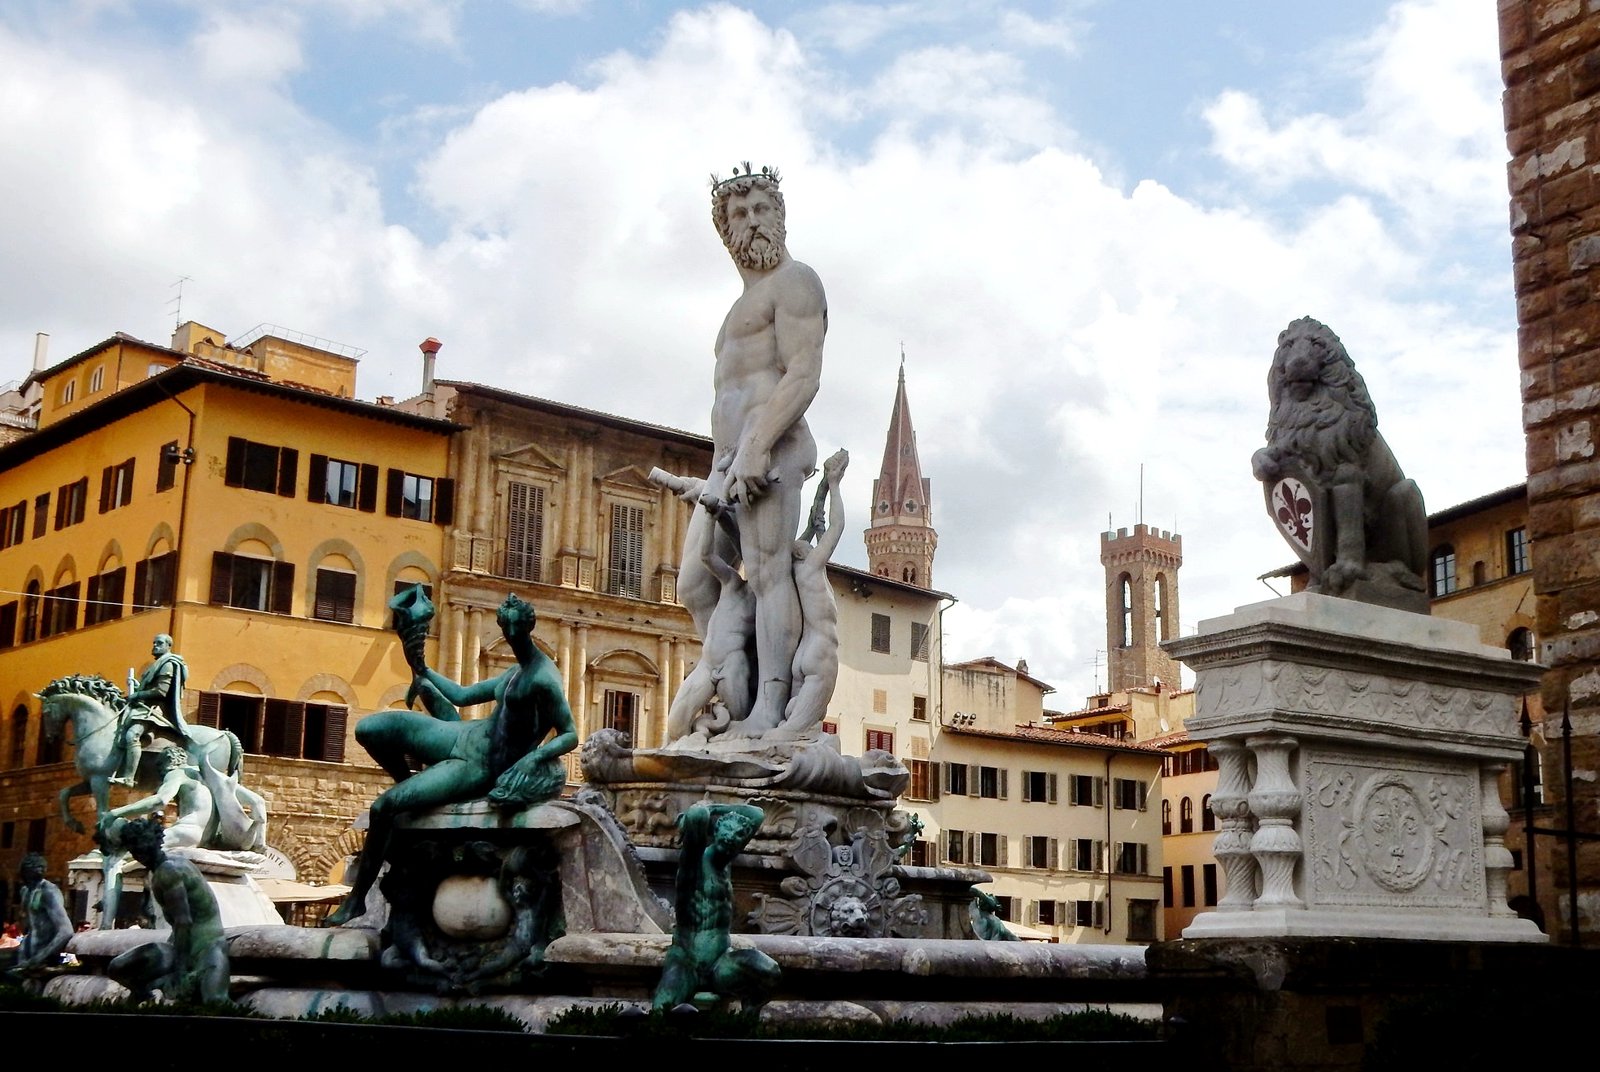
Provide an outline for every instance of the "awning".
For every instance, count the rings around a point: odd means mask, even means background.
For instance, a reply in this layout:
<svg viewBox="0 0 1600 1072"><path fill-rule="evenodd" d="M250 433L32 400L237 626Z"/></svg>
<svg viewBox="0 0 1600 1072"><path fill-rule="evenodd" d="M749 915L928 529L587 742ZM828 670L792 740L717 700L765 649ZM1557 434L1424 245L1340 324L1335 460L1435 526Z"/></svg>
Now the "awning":
<svg viewBox="0 0 1600 1072"><path fill-rule="evenodd" d="M1048 942L1052 941L1056 938L1052 933L1040 930L1015 922L1004 921L1004 925L1021 940L1029 941Z"/></svg>
<svg viewBox="0 0 1600 1072"><path fill-rule="evenodd" d="M276 878L259 878L255 882L274 903L317 903L341 900L350 892L350 887L339 884L328 884L316 886L288 879Z"/></svg>

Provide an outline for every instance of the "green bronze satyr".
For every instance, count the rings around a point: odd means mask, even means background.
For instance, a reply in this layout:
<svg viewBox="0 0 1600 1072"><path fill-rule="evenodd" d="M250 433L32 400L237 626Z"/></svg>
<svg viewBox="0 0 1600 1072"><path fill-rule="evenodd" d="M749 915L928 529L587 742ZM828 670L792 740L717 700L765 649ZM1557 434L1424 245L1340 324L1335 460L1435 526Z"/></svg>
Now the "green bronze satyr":
<svg viewBox="0 0 1600 1072"><path fill-rule="evenodd" d="M115 819L103 827L102 838L124 849L147 868L146 885L172 929L170 941L147 943L116 956L107 967L107 975L129 989L135 1002L146 1002L159 989L165 1001L215 1003L229 1001L230 963L219 907L215 896L198 868L188 858L165 855L163 822L157 815L137 820Z"/></svg>
<svg viewBox="0 0 1600 1072"><path fill-rule="evenodd" d="M534 645L532 636L536 620L534 608L515 594L507 596L496 617L518 665L500 675L464 687L422 664L415 638L433 612L417 585L390 600L409 660L420 667L411 689L429 714L405 710L376 712L360 720L355 738L397 782L371 804L367 837L356 866L351 892L343 905L324 920L323 926L339 926L359 917L388 850L396 816L482 796L498 806L516 810L557 797L567 779L561 756L575 748L579 739L555 664ZM462 721L457 708L492 701L495 707L487 719ZM411 759L426 766L413 773Z"/></svg>
<svg viewBox="0 0 1600 1072"><path fill-rule="evenodd" d="M780 968L772 958L756 948L732 949L730 934L733 912L733 891L730 876L731 863L758 830L765 817L761 809L751 805L697 804L679 815L680 849L676 895L676 923L652 1006L662 1011L698 997L718 1002L737 998L746 1009L761 1006L779 978Z"/></svg>

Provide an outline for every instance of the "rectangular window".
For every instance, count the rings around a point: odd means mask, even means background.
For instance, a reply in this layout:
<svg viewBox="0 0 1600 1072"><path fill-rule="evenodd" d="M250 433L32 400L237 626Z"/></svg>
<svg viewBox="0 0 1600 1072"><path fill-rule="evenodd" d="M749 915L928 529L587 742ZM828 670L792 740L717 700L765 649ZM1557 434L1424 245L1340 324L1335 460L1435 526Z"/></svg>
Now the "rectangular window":
<svg viewBox="0 0 1600 1072"><path fill-rule="evenodd" d="M977 840L977 864L986 867L1007 867L1006 836L990 833L979 833Z"/></svg>
<svg viewBox="0 0 1600 1072"><path fill-rule="evenodd" d="M1100 807L1104 805L1104 779L1099 777L1090 775L1069 775L1069 804Z"/></svg>
<svg viewBox="0 0 1600 1072"><path fill-rule="evenodd" d="M15 821L7 821L0 824L0 849L10 849L13 847L15 838Z"/></svg>
<svg viewBox="0 0 1600 1072"><path fill-rule="evenodd" d="M126 581L126 567L119 567L89 579L88 596L84 611L84 622L85 626L122 618Z"/></svg>
<svg viewBox="0 0 1600 1072"><path fill-rule="evenodd" d="M304 702L227 693L202 692L196 716L201 724L228 729L237 735L247 752L328 762L343 762L348 710L346 706Z"/></svg>
<svg viewBox="0 0 1600 1072"><path fill-rule="evenodd" d="M1129 899L1128 904L1128 937L1129 941L1148 942L1156 941L1157 902L1152 899Z"/></svg>
<svg viewBox="0 0 1600 1072"><path fill-rule="evenodd" d="M1453 547L1447 545L1433 551L1430 556L1431 576L1431 587L1430 594L1435 597L1441 597L1455 592L1457 588L1456 555Z"/></svg>
<svg viewBox="0 0 1600 1072"><path fill-rule="evenodd" d="M238 437L229 437L224 475L226 485L277 494L286 497L293 497L297 473L298 451L292 448L261 444ZM314 494L321 489L313 480L307 494Z"/></svg>
<svg viewBox="0 0 1600 1072"><path fill-rule="evenodd" d="M347 623L353 623L356 592L356 574L347 571L319 568L316 572L316 582L313 617L319 619Z"/></svg>
<svg viewBox="0 0 1600 1072"><path fill-rule="evenodd" d="M176 552L170 552L138 562L135 567L133 612L160 606L169 606L173 603L175 578Z"/></svg>
<svg viewBox="0 0 1600 1072"><path fill-rule="evenodd" d="M1173 869L1169 867L1163 867L1163 904L1165 908L1174 908L1174 890Z"/></svg>
<svg viewBox="0 0 1600 1072"><path fill-rule="evenodd" d="M1030 867L1044 869L1054 869L1057 858L1057 846L1056 839L1043 836L1033 836L1025 839L1026 864Z"/></svg>
<svg viewBox="0 0 1600 1072"><path fill-rule="evenodd" d="M210 596L210 603L250 610L289 614L292 607L294 564L214 551Z"/></svg>
<svg viewBox="0 0 1600 1072"><path fill-rule="evenodd" d="M453 482L447 479L439 479L391 469L388 475L386 510L387 515L448 525L452 520Z"/></svg>
<svg viewBox="0 0 1600 1072"><path fill-rule="evenodd" d="M983 798L994 799L1007 799L1008 793L1007 787L1008 773L1006 769L989 766L979 766L978 771L978 795Z"/></svg>
<svg viewBox="0 0 1600 1072"><path fill-rule="evenodd" d="M1186 908L1195 907L1196 889L1196 880L1195 869L1193 865L1182 865L1180 869L1181 897L1181 906Z"/></svg>
<svg viewBox="0 0 1600 1072"><path fill-rule="evenodd" d="M865 731L866 750L879 749L890 752L894 752L894 735L892 731L869 729Z"/></svg>
<svg viewBox="0 0 1600 1072"><path fill-rule="evenodd" d="M997 904L996 913L997 917L1004 921L1011 922L1015 921L1016 902L1014 897L1007 895L994 895Z"/></svg>
<svg viewBox="0 0 1600 1072"><path fill-rule="evenodd" d="M131 502L135 459L129 458L116 465L105 467L102 472L98 512L105 513Z"/></svg>
<svg viewBox="0 0 1600 1072"><path fill-rule="evenodd" d="M1116 778L1113 785L1114 795L1114 809L1146 811L1148 788L1147 783L1137 779Z"/></svg>
<svg viewBox="0 0 1600 1072"><path fill-rule="evenodd" d="M77 628L80 587L79 582L73 582L46 593L41 635L46 637L71 631Z"/></svg>
<svg viewBox="0 0 1600 1072"><path fill-rule="evenodd" d="M57 530L82 522L85 514L88 485L88 479L85 477L58 488L54 527Z"/></svg>
<svg viewBox="0 0 1600 1072"><path fill-rule="evenodd" d="M504 572L508 578L536 581L541 580L542 550L542 536L544 520L544 487L512 480L508 486L506 552Z"/></svg>
<svg viewBox="0 0 1600 1072"><path fill-rule="evenodd" d="M945 792L952 795L965 796L968 792L968 765L957 763L944 763L946 773Z"/></svg>
<svg viewBox="0 0 1600 1072"><path fill-rule="evenodd" d="M176 474L181 454L179 442L171 441L162 446L160 451L155 491L160 492L173 488L176 483Z"/></svg>
<svg viewBox="0 0 1600 1072"><path fill-rule="evenodd" d="M642 507L613 503L611 514L611 532L607 591L612 594L640 599L643 589L643 557L644 511Z"/></svg>
<svg viewBox="0 0 1600 1072"><path fill-rule="evenodd" d="M1068 844L1070 856L1068 865L1071 870L1090 872L1103 871L1102 859L1104 842L1096 839L1079 838L1071 840Z"/></svg>
<svg viewBox="0 0 1600 1072"><path fill-rule="evenodd" d="M1024 771L1022 784L1023 802L1034 802L1057 803L1057 774L1039 771Z"/></svg>
<svg viewBox="0 0 1600 1072"><path fill-rule="evenodd" d="M37 496L34 502L35 517L33 526L32 537L36 539L45 535L48 528L50 493L46 492Z"/></svg>
<svg viewBox="0 0 1600 1072"><path fill-rule="evenodd" d="M41 853L45 851L47 836L47 819L29 819L26 851L36 853Z"/></svg>
<svg viewBox="0 0 1600 1072"><path fill-rule="evenodd" d="M13 600L0 606L0 649L12 648L16 641L16 632L18 616L18 602Z"/></svg>
<svg viewBox="0 0 1600 1072"><path fill-rule="evenodd" d="M1212 863L1202 865L1203 906L1215 906L1218 902L1218 878L1217 865Z"/></svg>
<svg viewBox="0 0 1600 1072"><path fill-rule="evenodd" d="M910 650L911 658L921 661L927 661L929 657L929 647L928 640L930 632L929 626L925 623L912 621L910 631L911 648Z"/></svg>
<svg viewBox="0 0 1600 1072"><path fill-rule="evenodd" d="M1115 863L1115 872L1123 874L1145 874L1148 866L1148 847L1145 843L1120 842L1116 844Z"/></svg>
<svg viewBox="0 0 1600 1072"><path fill-rule="evenodd" d="M324 454L312 454L306 480L306 498L313 502L325 502L330 506L340 506L353 510L361 506L372 511L377 504L373 486L378 478L378 466L363 466L359 463L338 458L329 458ZM362 469L368 470L365 489L362 485Z"/></svg>
<svg viewBox="0 0 1600 1072"><path fill-rule="evenodd" d="M963 830L944 830L944 862L952 864L962 864L966 862L965 845L966 834Z"/></svg>
<svg viewBox="0 0 1600 1072"><path fill-rule="evenodd" d="M1506 532L1506 556L1508 575L1515 575L1527 572L1532 568L1526 527L1520 527Z"/></svg>
<svg viewBox="0 0 1600 1072"><path fill-rule="evenodd" d="M11 547L22 542L26 536L26 498L13 506L0 510L0 549Z"/></svg>
<svg viewBox="0 0 1600 1072"><path fill-rule="evenodd" d="M1047 900L1035 902L1033 914L1037 923L1052 926L1056 925L1059 919L1065 919L1064 914L1057 912L1057 902Z"/></svg>
<svg viewBox="0 0 1600 1072"><path fill-rule="evenodd" d="M933 844L927 840L917 839L912 844L909 860L911 866L926 867L937 866L937 862L934 858Z"/></svg>
<svg viewBox="0 0 1600 1072"><path fill-rule="evenodd" d="M11 746L9 754L11 768L16 769L28 766L26 751L27 723L26 719L13 716L11 727Z"/></svg>
<svg viewBox="0 0 1600 1072"><path fill-rule="evenodd" d="M888 615L873 613L871 617L871 651L881 653L889 653L891 649L891 623Z"/></svg>
<svg viewBox="0 0 1600 1072"><path fill-rule="evenodd" d="M1100 928L1104 926L1103 902L1097 898L1092 899L1083 899L1072 902L1072 913L1068 923L1075 926Z"/></svg>
<svg viewBox="0 0 1600 1072"><path fill-rule="evenodd" d="M606 689L604 695L603 717L605 727L632 736L634 728L637 694L630 691Z"/></svg>
<svg viewBox="0 0 1600 1072"><path fill-rule="evenodd" d="M822 732L827 735L837 736L838 728L837 722L826 720L821 723Z"/></svg>
<svg viewBox="0 0 1600 1072"><path fill-rule="evenodd" d="M907 799L921 801L931 800L930 769L931 765L928 761L911 759L906 762L910 779L906 794ZM14 619L15 603L8 604L12 609ZM1 614L5 608L0 608Z"/></svg>
<svg viewBox="0 0 1600 1072"><path fill-rule="evenodd" d="M912 699L912 709L911 716L912 720L917 721L926 722L928 717L927 712L927 698L923 696L914 696Z"/></svg>

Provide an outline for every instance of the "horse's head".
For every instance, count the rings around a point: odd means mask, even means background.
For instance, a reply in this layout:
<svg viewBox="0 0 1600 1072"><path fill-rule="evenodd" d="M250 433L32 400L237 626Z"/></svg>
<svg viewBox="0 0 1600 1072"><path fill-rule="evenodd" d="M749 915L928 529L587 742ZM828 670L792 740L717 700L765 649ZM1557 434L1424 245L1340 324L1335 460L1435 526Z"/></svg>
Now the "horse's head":
<svg viewBox="0 0 1600 1072"><path fill-rule="evenodd" d="M47 739L54 739L61 734L64 724L82 714L114 719L125 702L122 692L109 680L93 675L70 675L52 681L36 695L41 705L41 727Z"/></svg>

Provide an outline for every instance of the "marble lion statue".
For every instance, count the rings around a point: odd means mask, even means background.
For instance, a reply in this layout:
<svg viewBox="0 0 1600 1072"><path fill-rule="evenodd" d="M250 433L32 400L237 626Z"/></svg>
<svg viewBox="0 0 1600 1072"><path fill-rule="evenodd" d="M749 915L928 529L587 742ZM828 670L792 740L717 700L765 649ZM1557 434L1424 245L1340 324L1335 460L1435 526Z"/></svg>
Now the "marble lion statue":
<svg viewBox="0 0 1600 1072"><path fill-rule="evenodd" d="M1286 476L1312 486L1297 504L1308 530L1313 502L1320 502L1315 522L1322 530L1319 540L1290 541L1309 570L1308 591L1427 613L1430 609L1423 576L1427 560L1427 525L1423 497L1415 482L1406 478L1378 428L1377 415L1364 381L1338 337L1326 325L1308 317L1295 320L1280 334L1268 378L1270 408L1265 445L1252 456L1253 474L1267 485L1270 506L1274 488Z"/></svg>

